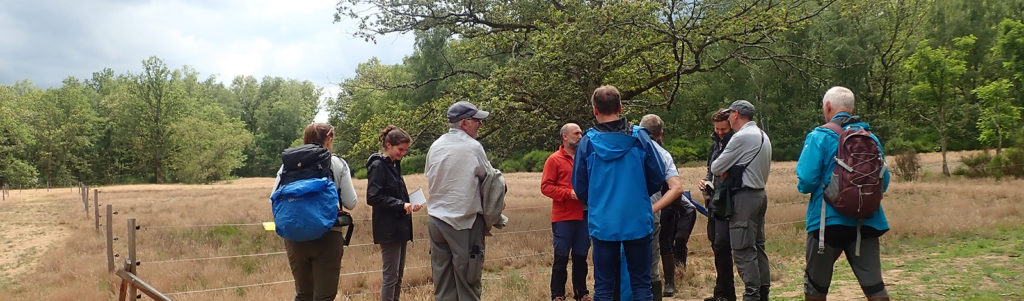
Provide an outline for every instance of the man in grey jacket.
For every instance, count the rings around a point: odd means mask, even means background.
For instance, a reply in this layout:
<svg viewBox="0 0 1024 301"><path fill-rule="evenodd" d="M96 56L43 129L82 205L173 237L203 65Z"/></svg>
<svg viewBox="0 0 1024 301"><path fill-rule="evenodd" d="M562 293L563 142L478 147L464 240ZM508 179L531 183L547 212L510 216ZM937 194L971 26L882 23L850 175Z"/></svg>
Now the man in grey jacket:
<svg viewBox="0 0 1024 301"><path fill-rule="evenodd" d="M734 177L740 176L742 180L740 187L716 187L716 189L732 189L733 211L729 221L730 243L737 270L745 286L743 300L749 301L758 300L768 300L770 281L769 263L765 250L765 235L764 230L767 200L764 188L769 175L772 151L770 139L753 121L755 110L752 104L744 100L738 100L729 105L729 121L732 128L736 131L720 156L711 163L711 171L715 176Z"/></svg>
<svg viewBox="0 0 1024 301"><path fill-rule="evenodd" d="M436 300L481 300L481 277L485 251L484 237L485 225L484 209L481 202L481 183L486 177L488 170L492 169L482 146L476 139L483 119L488 117L490 113L477 109L472 103L461 101L450 106L447 115L451 130L433 142L429 149L426 160L425 173L428 182L429 198L427 205L429 218L428 225L434 294Z"/></svg>

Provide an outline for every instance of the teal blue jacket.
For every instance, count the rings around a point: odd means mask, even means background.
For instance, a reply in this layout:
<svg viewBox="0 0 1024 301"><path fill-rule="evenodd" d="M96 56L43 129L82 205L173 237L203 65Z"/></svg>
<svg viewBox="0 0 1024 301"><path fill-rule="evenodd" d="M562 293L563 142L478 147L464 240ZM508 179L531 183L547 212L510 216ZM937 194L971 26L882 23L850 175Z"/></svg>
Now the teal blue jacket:
<svg viewBox="0 0 1024 301"><path fill-rule="evenodd" d="M796 171L798 179L797 188L800 193L811 193L806 214L806 228L808 232L812 232L820 228L821 202L823 202L823 187L829 184L831 174L835 167L834 158L838 150L838 135L829 129L817 127L806 136L804 146L796 166ZM853 227L857 227L857 218L842 215L826 202L826 226L840 225ZM889 226L881 206L871 217L864 219L863 225L881 231L889 230ZM890 179L890 173L887 167L885 167L883 178L883 191L887 190ZM870 131L869 124L862 122L847 125L843 128L853 125L859 125ZM842 112L835 115L833 119L841 117L850 117L849 113ZM872 134L881 152L882 146L877 137ZM884 161L884 151L882 157Z"/></svg>

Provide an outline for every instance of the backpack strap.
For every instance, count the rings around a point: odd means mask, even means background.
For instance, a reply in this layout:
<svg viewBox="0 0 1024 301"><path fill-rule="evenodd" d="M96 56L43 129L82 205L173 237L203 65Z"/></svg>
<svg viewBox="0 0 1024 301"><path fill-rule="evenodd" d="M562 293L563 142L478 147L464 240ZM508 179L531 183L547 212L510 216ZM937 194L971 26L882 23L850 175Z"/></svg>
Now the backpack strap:
<svg viewBox="0 0 1024 301"><path fill-rule="evenodd" d="M824 237L826 225L825 226L826 220L826 207L824 197L824 191L823 190L821 202L821 213L819 227L819 237L817 254L824 254L825 246L825 242ZM824 186L824 182L822 180L822 189L824 190Z"/></svg>
<svg viewBox="0 0 1024 301"><path fill-rule="evenodd" d="M819 237L817 254L824 254L825 247L825 243L826 213L826 206L824 198L824 191L825 187L824 178L820 182L823 192L821 203L821 214L819 224ZM841 125L845 118L837 118L820 126L822 128L830 130L838 136L843 130ZM839 162L839 160L834 160L835 162Z"/></svg>

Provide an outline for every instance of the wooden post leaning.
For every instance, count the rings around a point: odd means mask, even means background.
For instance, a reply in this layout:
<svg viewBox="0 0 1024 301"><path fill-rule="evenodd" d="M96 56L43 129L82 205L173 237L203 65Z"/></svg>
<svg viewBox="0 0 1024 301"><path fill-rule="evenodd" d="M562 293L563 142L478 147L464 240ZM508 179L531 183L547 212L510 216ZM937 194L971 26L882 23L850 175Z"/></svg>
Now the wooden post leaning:
<svg viewBox="0 0 1024 301"><path fill-rule="evenodd" d="M128 251L128 256L127 260L129 273L138 276L136 266L139 264L136 255L136 218L129 218L127 223ZM132 300L136 299L136 287L133 285L129 285L128 292L129 297L130 295Z"/></svg>
<svg viewBox="0 0 1024 301"><path fill-rule="evenodd" d="M93 197L94 203L94 208L95 224L95 228L97 231L99 230L100 222L99 223L100 218L98 202L98 194L99 190L94 190L94 199Z"/></svg>
<svg viewBox="0 0 1024 301"><path fill-rule="evenodd" d="M108 204L106 206L105 224L106 240L106 252L108 272L114 273L114 264L113 241L114 239L112 231L112 205Z"/></svg>

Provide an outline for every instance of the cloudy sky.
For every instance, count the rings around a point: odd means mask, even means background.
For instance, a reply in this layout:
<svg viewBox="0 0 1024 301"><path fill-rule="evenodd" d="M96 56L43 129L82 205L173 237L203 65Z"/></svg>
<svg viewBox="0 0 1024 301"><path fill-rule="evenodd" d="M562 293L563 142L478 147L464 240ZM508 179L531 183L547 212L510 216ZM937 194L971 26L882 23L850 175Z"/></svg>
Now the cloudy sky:
<svg viewBox="0 0 1024 301"><path fill-rule="evenodd" d="M112 68L117 74L141 71L141 61L151 56L157 56L173 69L187 64L199 71L202 79L213 74L227 84L237 75L252 75L260 78L266 75L310 81L333 92L338 82L353 75L356 65L376 55L385 63L397 63L414 49L412 35L396 35L379 38L376 44L352 37L357 25L350 21L332 22L336 0L161 0L157 1L101 0L72 1L62 0L20 1L0 1L0 84L8 85L26 78L42 88L56 87L68 76L85 79L104 68Z"/></svg>

